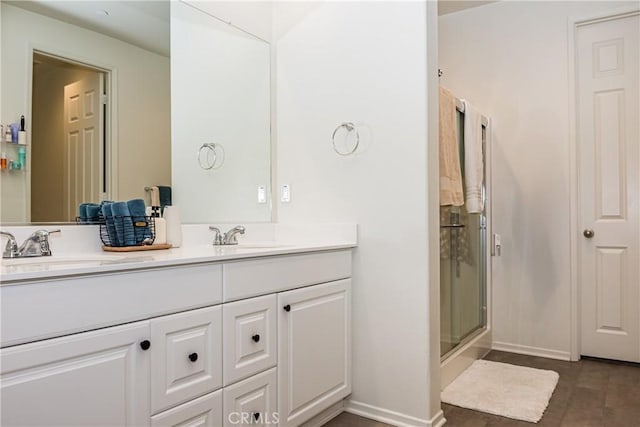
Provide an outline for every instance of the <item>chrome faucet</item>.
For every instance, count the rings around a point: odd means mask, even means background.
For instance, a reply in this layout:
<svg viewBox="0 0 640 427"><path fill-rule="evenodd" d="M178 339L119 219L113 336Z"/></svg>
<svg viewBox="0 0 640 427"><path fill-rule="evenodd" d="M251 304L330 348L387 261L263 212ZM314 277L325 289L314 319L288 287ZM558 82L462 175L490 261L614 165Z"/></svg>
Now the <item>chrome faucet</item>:
<svg viewBox="0 0 640 427"><path fill-rule="evenodd" d="M215 232L213 244L214 246L227 245L238 245L237 234L245 234L245 227L241 226L237 226L231 229L222 235L220 229L213 226L209 226L209 229Z"/></svg>
<svg viewBox="0 0 640 427"><path fill-rule="evenodd" d="M225 233L223 239L223 244L226 245L236 245L238 244L237 237L236 239L237 234L244 234L245 232L245 227L241 226L236 226Z"/></svg>
<svg viewBox="0 0 640 427"><path fill-rule="evenodd" d="M34 232L18 247L14 236L10 233L0 231L0 234L7 236L7 244L3 253L3 258L19 258L28 257L51 256L52 254L49 243L49 235L52 233L60 232L60 229L50 230L41 229Z"/></svg>

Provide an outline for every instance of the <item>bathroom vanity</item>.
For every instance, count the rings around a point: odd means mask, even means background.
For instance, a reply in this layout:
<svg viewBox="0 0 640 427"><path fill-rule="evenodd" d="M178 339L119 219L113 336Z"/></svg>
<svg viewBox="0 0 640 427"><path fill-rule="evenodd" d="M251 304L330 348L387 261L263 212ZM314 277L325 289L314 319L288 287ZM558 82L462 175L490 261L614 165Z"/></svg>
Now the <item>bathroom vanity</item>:
<svg viewBox="0 0 640 427"><path fill-rule="evenodd" d="M1 400L3 425L184 425L266 425L297 426L305 423L351 394L351 243L277 247L183 248L150 255L97 255L84 259L51 258L36 268L24 262L3 263L1 295Z"/></svg>

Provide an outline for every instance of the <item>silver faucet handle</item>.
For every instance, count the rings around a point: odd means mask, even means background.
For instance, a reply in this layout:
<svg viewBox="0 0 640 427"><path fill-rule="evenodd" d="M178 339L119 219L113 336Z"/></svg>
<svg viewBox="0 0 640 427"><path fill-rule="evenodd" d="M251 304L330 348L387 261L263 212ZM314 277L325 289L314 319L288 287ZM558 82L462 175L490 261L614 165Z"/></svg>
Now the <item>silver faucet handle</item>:
<svg viewBox="0 0 640 427"><path fill-rule="evenodd" d="M3 254L3 258L13 258L17 256L18 252L18 245L16 240L13 234L4 231L0 231L0 235L3 235L7 237L7 242Z"/></svg>
<svg viewBox="0 0 640 427"><path fill-rule="evenodd" d="M222 237L220 229L214 226L209 226L209 230L214 231L215 233L213 244L214 246L218 246L223 244Z"/></svg>
<svg viewBox="0 0 640 427"><path fill-rule="evenodd" d="M41 256L50 256L52 255L49 244L49 235L52 233L60 233L61 231L60 229L56 229L50 230L41 229L33 233L32 237L38 240L40 248L40 252Z"/></svg>

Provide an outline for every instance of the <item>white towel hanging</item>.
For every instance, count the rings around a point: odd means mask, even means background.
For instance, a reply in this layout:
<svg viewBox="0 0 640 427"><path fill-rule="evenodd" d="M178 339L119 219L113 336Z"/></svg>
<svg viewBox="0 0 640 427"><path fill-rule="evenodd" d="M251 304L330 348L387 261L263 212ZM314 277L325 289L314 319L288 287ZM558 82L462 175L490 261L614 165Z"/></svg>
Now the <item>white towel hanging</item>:
<svg viewBox="0 0 640 427"><path fill-rule="evenodd" d="M482 197L482 188L484 172L484 167L482 147L482 115L467 100L463 100L465 109L464 120L464 136L465 158L464 170L465 184L465 200L466 208L468 213L481 213L484 209Z"/></svg>

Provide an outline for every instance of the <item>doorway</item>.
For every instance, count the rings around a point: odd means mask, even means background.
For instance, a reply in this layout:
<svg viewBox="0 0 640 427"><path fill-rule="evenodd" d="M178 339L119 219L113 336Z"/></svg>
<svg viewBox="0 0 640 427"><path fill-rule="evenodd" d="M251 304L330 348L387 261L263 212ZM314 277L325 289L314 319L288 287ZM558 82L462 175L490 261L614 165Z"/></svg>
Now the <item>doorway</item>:
<svg viewBox="0 0 640 427"><path fill-rule="evenodd" d="M31 171L30 201L32 222L60 222L75 221L79 203L98 202L108 197L109 192L107 175L109 158L109 143L107 139L107 98L108 71L40 52L33 51Z"/></svg>
<svg viewBox="0 0 640 427"><path fill-rule="evenodd" d="M578 257L577 266L580 312L576 329L580 336L579 351L581 355L635 362L640 362L640 246L640 127L638 123L640 99L639 69L640 11L632 12L575 23L575 47L577 174L577 229L575 234Z"/></svg>

